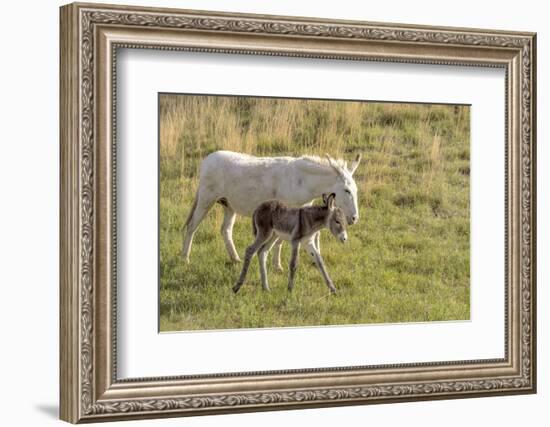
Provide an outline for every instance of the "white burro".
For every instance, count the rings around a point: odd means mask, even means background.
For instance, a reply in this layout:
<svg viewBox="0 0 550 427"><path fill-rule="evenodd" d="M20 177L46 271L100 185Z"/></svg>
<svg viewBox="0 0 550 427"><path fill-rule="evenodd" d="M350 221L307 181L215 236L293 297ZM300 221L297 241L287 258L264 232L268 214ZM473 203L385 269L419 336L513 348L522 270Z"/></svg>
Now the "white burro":
<svg viewBox="0 0 550 427"><path fill-rule="evenodd" d="M233 261L240 262L240 258L235 248L232 237L233 227L237 214L250 217L258 206L265 201L278 200L291 207L300 207L310 205L314 199L319 198L324 194L334 194L335 205L342 209L348 224L355 224L359 219L357 196L357 188L353 175L361 160L361 154L357 156L350 166L343 159L334 159L327 155L325 159L315 156L287 157L257 157L245 154L227 151L217 151L210 154L202 161L199 178L199 184L191 210L185 223L182 251L182 258L188 263L194 233L207 213L215 203L220 203L224 209L224 218L221 231L228 254ZM273 259L276 270L282 270L280 259L280 245L282 241L278 240ZM319 232L312 237L319 252Z"/></svg>

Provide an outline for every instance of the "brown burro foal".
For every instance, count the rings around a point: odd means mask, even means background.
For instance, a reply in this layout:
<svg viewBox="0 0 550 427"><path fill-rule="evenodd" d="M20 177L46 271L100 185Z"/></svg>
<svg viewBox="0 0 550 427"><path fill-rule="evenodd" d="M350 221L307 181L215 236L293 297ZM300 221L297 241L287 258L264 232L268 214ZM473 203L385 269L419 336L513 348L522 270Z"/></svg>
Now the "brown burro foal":
<svg viewBox="0 0 550 427"><path fill-rule="evenodd" d="M290 208L276 200L267 201L259 205L253 213L252 219L255 241L246 249L243 267L239 278L233 289L236 294L243 284L252 258L258 252L262 285L264 290L269 291L266 268L266 262L268 254L278 237L291 243L292 250L290 262L288 288L290 292L293 288L300 246L302 242L313 257L331 293L336 293L336 289L326 270L323 260L316 246L314 237L317 232L324 228L329 228L333 235L343 243L347 240L346 218L342 210L334 205L335 194L323 195L324 206L310 206L299 208Z"/></svg>

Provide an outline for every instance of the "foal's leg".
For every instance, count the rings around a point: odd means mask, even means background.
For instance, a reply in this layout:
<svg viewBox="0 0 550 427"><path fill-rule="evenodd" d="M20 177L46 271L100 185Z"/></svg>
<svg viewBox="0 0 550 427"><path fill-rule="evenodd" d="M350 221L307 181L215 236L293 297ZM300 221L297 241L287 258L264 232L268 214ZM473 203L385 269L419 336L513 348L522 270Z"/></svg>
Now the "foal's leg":
<svg viewBox="0 0 550 427"><path fill-rule="evenodd" d="M289 273L288 290L291 291L294 286L295 275L297 267L298 257L300 246L300 241L292 241L291 243L292 247L290 263L289 268Z"/></svg>
<svg viewBox="0 0 550 427"><path fill-rule="evenodd" d="M273 255L272 262L276 271L280 272L284 271L281 263L281 250L283 242L283 240L281 239L277 239L275 245L275 249L273 253Z"/></svg>
<svg viewBox="0 0 550 427"><path fill-rule="evenodd" d="M316 260L316 264L322 275L331 293L336 294L336 289L326 270L323 260L320 253L319 253L315 244L314 239L307 242L306 247L308 251Z"/></svg>
<svg viewBox="0 0 550 427"><path fill-rule="evenodd" d="M182 256L187 263L189 263L189 255L191 248L193 237L200 223L203 219L216 200L207 196L199 191L197 195L196 205L195 205L185 229L185 235L182 247Z"/></svg>
<svg viewBox="0 0 550 427"><path fill-rule="evenodd" d="M256 238L254 242L246 249L245 254L245 258L243 264L242 270L239 278L236 284L234 285L233 290L236 294L238 292L244 282L251 260L254 255L266 241L272 237L273 231L271 230L258 230Z"/></svg>
<svg viewBox="0 0 550 427"><path fill-rule="evenodd" d="M264 290L269 291L269 287L268 283L266 263L268 254L271 249L277 240L277 236L274 234L268 241L261 246L258 252L259 266L260 264L260 271L262 286Z"/></svg>
<svg viewBox="0 0 550 427"><path fill-rule="evenodd" d="M224 218L223 223L221 229L221 233L225 243L226 249L232 261L237 262L241 261L233 243L232 234L233 226L235 221L236 215L235 211L229 206L223 204L224 212Z"/></svg>

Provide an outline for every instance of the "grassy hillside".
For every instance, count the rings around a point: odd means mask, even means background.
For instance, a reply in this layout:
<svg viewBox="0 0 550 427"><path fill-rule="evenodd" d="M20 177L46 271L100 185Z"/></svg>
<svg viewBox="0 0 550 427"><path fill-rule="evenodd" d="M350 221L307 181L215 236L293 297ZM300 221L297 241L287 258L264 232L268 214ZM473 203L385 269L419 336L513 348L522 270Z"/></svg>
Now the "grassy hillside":
<svg viewBox="0 0 550 427"><path fill-rule="evenodd" d="M174 95L160 95L160 325L161 331L423 321L469 319L470 236L469 181L469 107L455 106ZM360 151L364 159L355 175L359 192L360 222L348 229L350 239L347 245L340 244L326 231L322 232L321 250L330 275L339 291L338 296L331 298L320 274L305 253L301 254L294 292L287 292L289 244L283 246L284 274L276 273L268 263L271 293L261 291L257 259L253 260L247 281L237 296L231 290L242 266L230 264L220 232L223 215L221 206L215 206L200 226L195 236L189 266L180 257L183 226L192 204L201 160L210 153L222 149L265 156L315 154L351 159ZM234 230L234 240L241 257L253 238L249 218L238 217Z"/></svg>

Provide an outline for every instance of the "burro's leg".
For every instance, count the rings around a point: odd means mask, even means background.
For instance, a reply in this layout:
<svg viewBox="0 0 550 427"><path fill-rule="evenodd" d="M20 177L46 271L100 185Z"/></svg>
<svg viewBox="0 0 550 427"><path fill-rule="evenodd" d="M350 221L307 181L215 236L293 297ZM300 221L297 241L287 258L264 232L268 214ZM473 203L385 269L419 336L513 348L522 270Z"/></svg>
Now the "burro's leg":
<svg viewBox="0 0 550 427"><path fill-rule="evenodd" d="M318 231L318 232L313 235L315 236L312 236L312 240L317 249L317 252L321 253L320 252L320 231ZM315 254L311 252L313 251L307 250L307 246L305 246L305 248L306 249L309 256L312 264L317 265Z"/></svg>
<svg viewBox="0 0 550 427"><path fill-rule="evenodd" d="M185 262L189 263L189 258L193 237L200 223L203 219L214 203L215 199L206 195L199 190L197 194L197 198L194 202L185 230L185 234L182 247L182 256Z"/></svg>
<svg viewBox="0 0 550 427"><path fill-rule="evenodd" d="M266 268L267 261L267 257L271 249L277 240L277 236L273 235L268 241L261 246L258 252L258 256L260 267L260 272L263 290L270 291L269 287L267 275L267 266Z"/></svg>
<svg viewBox="0 0 550 427"><path fill-rule="evenodd" d="M283 268L281 262L281 252L283 241L282 239L278 239L275 244L275 248L273 254L272 262L274 267L278 272L282 272Z"/></svg>
<svg viewBox="0 0 550 427"><path fill-rule="evenodd" d="M288 290L292 292L293 286L294 288L295 275L297 267L298 258L300 246L300 242L297 240L291 242L291 255L289 267L289 273Z"/></svg>
<svg viewBox="0 0 550 427"><path fill-rule="evenodd" d="M315 236L315 245L318 253L320 254L320 235L321 235L320 231L318 231Z"/></svg>
<svg viewBox="0 0 550 427"><path fill-rule="evenodd" d="M336 294L336 289L326 270L325 265L320 253L319 253L315 242L313 238L306 243L306 249L315 259L316 264L322 275L331 293Z"/></svg>
<svg viewBox="0 0 550 427"><path fill-rule="evenodd" d="M236 293L238 292L243 284L247 274L250 264L252 258L261 247L265 243L272 237L273 231L271 230L258 230L256 238L254 242L248 247L245 252L245 257L241 273L237 282L232 289Z"/></svg>
<svg viewBox="0 0 550 427"><path fill-rule="evenodd" d="M224 218L223 223L221 229L221 233L225 243L226 249L232 261L237 262L241 261L239 256L236 250L232 237L233 226L236 218L236 213L231 207L227 205L223 205L224 211Z"/></svg>

